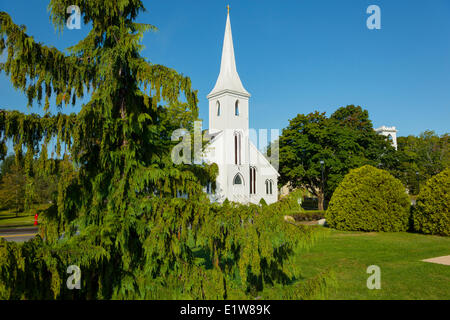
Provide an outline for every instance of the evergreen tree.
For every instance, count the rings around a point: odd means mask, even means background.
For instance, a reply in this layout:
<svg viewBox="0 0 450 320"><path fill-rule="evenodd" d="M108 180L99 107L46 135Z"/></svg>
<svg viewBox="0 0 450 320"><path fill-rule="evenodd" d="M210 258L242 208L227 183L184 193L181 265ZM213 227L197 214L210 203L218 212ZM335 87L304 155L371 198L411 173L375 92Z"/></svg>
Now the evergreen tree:
<svg viewBox="0 0 450 320"><path fill-rule="evenodd" d="M37 171L54 170L53 161L48 159L47 146L52 139L57 139L57 155L71 156L72 162L64 162L60 173L57 201L44 215L39 237L23 246L0 241L0 298L48 298L117 299L180 298L214 299L253 297L264 290L270 298L268 286L289 284L299 279L298 266L288 264L294 252L312 240L312 234L306 229L284 223L275 206L211 205L203 191L204 186L217 176L217 165L175 165L170 158L174 143L170 138L173 131L181 127L190 129L198 115L197 94L191 87L190 79L169 68L151 63L142 57L140 40L146 30L155 30L155 26L134 22L139 13L145 10L141 0L52 0L49 5L52 21L60 30L65 26L67 6L76 5L81 8L84 23L93 25L87 37L71 48L67 55L37 42L26 33L25 27L16 25L7 13L0 11L0 55L7 47L7 60L0 67L9 77L13 86L27 94L30 105L45 99L44 110L48 110L50 96L55 95L58 108L77 101L89 90L91 98L78 114L25 115L15 111L1 111L0 116L3 152L8 138L13 140L16 157L20 157L25 146L25 175L33 177L32 158L39 154L41 165ZM66 288L66 270L69 265L78 265L82 271L81 290L71 291ZM289 297L305 297L315 291L300 283ZM322 289L323 279L317 278L310 281L311 288ZM67 148L61 152L62 143Z"/></svg>

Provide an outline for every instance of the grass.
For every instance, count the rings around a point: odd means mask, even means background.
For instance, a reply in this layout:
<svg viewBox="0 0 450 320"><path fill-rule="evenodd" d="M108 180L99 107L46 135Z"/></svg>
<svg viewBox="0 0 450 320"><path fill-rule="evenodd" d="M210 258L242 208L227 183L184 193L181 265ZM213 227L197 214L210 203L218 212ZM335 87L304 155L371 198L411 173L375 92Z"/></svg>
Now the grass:
<svg viewBox="0 0 450 320"><path fill-rule="evenodd" d="M42 210L48 208L49 205L45 204L40 205L36 205L31 209L20 212L16 217L16 213L14 209L10 210L4 210L0 211L0 228L17 227L22 227L33 226L34 222L34 216L37 210Z"/></svg>
<svg viewBox="0 0 450 320"><path fill-rule="evenodd" d="M302 266L303 276L309 278L328 268L332 269L336 273L337 288L331 291L328 299L338 300L347 299L353 300L358 299L395 299L406 300L437 299L450 300L450 266L422 262L421 260L434 257L450 255L450 238L409 233L378 233L344 232L318 227L321 232L327 232L327 236L317 242L309 251L298 256L298 263ZM367 266L376 265L381 268L381 290L368 290L366 283L368 278L371 274L366 274Z"/></svg>
<svg viewBox="0 0 450 320"><path fill-rule="evenodd" d="M368 299L375 300L379 299L418 300L433 299L450 300L450 266L423 262L420 260L441 256L450 255L450 237L445 237L406 233L347 232L314 226L323 235L308 251L298 255L296 259L298 264L302 269L302 276L307 279L311 278L326 270L333 270L336 277L337 287L329 292L328 299L337 300L347 299L352 300ZM14 211L0 211L0 227L23 226L33 226L35 210L44 209L48 205L41 205L22 213L16 219ZM381 270L381 290L371 290L367 288L366 283L369 276L366 271L369 265L378 265Z"/></svg>

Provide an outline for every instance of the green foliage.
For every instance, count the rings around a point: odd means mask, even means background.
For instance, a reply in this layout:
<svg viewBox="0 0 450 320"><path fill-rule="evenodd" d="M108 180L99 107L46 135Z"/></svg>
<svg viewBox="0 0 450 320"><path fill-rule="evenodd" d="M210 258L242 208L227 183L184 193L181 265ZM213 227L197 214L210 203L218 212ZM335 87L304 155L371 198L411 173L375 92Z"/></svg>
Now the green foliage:
<svg viewBox="0 0 450 320"><path fill-rule="evenodd" d="M305 197L302 203L302 207L306 210L318 210L318 200L317 198L313 198ZM325 210L327 206L327 202L324 202L324 208Z"/></svg>
<svg viewBox="0 0 450 320"><path fill-rule="evenodd" d="M359 231L390 231L395 232L408 230L409 212L410 205L409 199L401 182L384 170L378 169L367 165L360 168L351 170L345 177L333 195L326 214L326 220L330 227L340 230Z"/></svg>
<svg viewBox="0 0 450 320"><path fill-rule="evenodd" d="M416 206L413 211L413 216L414 228L416 231L428 234L436 234L446 236L450 236L450 168L445 169L445 170L428 180L425 186L421 190L416 202Z"/></svg>
<svg viewBox="0 0 450 320"><path fill-rule="evenodd" d="M374 131L367 111L358 106L348 105L350 106L340 108L328 118L325 114L317 112L306 115L300 114L290 121L289 126L284 129L279 141L280 169L280 180L282 184L290 182L294 188L306 187L311 193L319 198L319 209L323 209L323 200L331 198L332 194L349 170L367 164L387 166L391 166L390 162L395 151L385 139ZM321 160L324 160L324 182L322 179ZM322 181L324 186L324 195L322 191Z"/></svg>
<svg viewBox="0 0 450 320"><path fill-rule="evenodd" d="M5 175L8 173L11 173L13 170L14 165L16 164L15 157L12 155L5 157L2 161L0 165L0 179ZM23 166L23 164L20 165Z"/></svg>
<svg viewBox="0 0 450 320"><path fill-rule="evenodd" d="M26 187L26 178L23 172L23 169L16 165L17 164L13 164L8 168L8 172L3 173L0 183L0 207L3 209L15 209L16 213L23 211L25 207L25 200L24 196Z"/></svg>
<svg viewBox="0 0 450 320"><path fill-rule="evenodd" d="M0 207L7 209L15 209L19 212L30 208L32 204L48 204L55 201L57 191L59 176L60 165L68 159L61 160L49 159L45 158L45 161L36 159L32 159L27 172L25 172L25 159L19 157L19 161L15 161L15 155L10 155L3 160L1 165L0 188Z"/></svg>
<svg viewBox="0 0 450 320"><path fill-rule="evenodd" d="M310 210L312 211L307 211L299 213L296 213L292 214L292 216L295 220L296 221L313 221L318 220L326 218L325 217L326 212L322 210Z"/></svg>
<svg viewBox="0 0 450 320"><path fill-rule="evenodd" d="M91 100L83 106L79 114L25 115L15 111L0 111L0 129L3 147L7 139L12 140L17 159L24 158L24 170L27 178L58 171L58 189L56 202L42 215L41 235L44 240L22 245L1 244L0 298L113 299L199 299L251 298L273 285L286 286L301 279L298 267L289 262L295 253L311 244L314 238L313 231L284 222L281 214L290 204L286 200L270 206L211 205L203 190L207 183L216 179L217 165L174 165L170 153L175 143L171 139L172 132L181 126L191 128L198 115L197 92L192 89L190 79L167 67L152 64L142 57L140 40L146 30L154 30L153 26L134 22L139 12L145 10L142 1L70 0L51 0L49 6L55 27L62 29L65 23L67 6L76 4L82 9L83 23L93 25L88 35L65 54L36 42L4 12L0 12L0 55L7 47L7 60L0 67L10 78L12 84L27 95L30 102L46 100L44 109L48 111L48 100L53 93L60 108L90 92ZM82 272L81 290L75 296L65 288L66 268L70 265L78 265ZM57 140L56 154L64 158L57 169L54 159L48 158L47 145L53 139ZM305 297L323 288L317 285L288 297ZM33 272L33 284L16 286L21 276ZM39 164L34 170L33 159L39 155Z"/></svg>
<svg viewBox="0 0 450 320"><path fill-rule="evenodd" d="M23 244L8 242L0 238L0 279L0 298L13 300L24 299L50 299L55 298L53 291L62 286L63 279L60 278L63 274L63 270L58 270L58 265L62 266L61 261L57 261L58 257L46 248L40 237L38 236L33 239Z"/></svg>
<svg viewBox="0 0 450 320"><path fill-rule="evenodd" d="M391 173L403 182L410 192L417 195L420 188L428 179L444 170L446 168L450 166L450 145L449 134L445 134L440 136L431 131L426 131L418 136L398 137L398 165L390 170Z"/></svg>
<svg viewBox="0 0 450 320"><path fill-rule="evenodd" d="M311 298L327 290L326 282L331 280L326 273L307 281L301 281L300 267L292 261L299 251L312 245L315 239L315 234L312 229L283 222L282 208L288 205L282 202L262 207L256 205L246 206L227 202L222 206L216 205L205 207L210 209L209 215L205 215L207 227L201 228L202 224L194 219L179 227L172 223L158 224L152 219L150 211L144 215L149 225L154 225L157 229L146 228L147 237L143 241L140 254L146 262L141 268L128 270L134 279L132 287L115 292L112 298L141 299L247 299L261 294L264 298L288 299ZM3 242L0 265L3 269L1 274L7 280L4 286L0 288L0 297L4 299L13 298L54 298L65 299L81 297L88 298L107 298L102 296L105 286L112 286L116 279L116 266L100 263L93 264L85 255L87 249L90 254L96 253L101 262L109 254L100 247L94 248L87 243L85 238L74 237L49 245L42 242L39 237L32 241L37 244L25 252L21 244ZM81 289L75 293L65 288L63 267L78 263L83 273ZM186 215L186 199L176 199L178 203L171 206L164 206L164 217L171 219L173 210ZM178 271L161 267L159 260L169 259L175 264L181 251L186 253L185 262ZM32 290L29 283L18 283L16 276L27 276L32 270L36 276L33 288L41 281L52 279L37 290ZM99 284L90 282L92 275L98 272L99 264L108 271L104 274L110 278L101 281L102 288L98 288ZM175 227L176 237L170 241L170 248L161 237ZM150 237L150 230L158 232L156 237ZM198 208L190 208L192 213L197 212ZM270 289L275 283L279 290ZM18 263L29 256L26 262ZM45 236L52 236L43 231ZM167 229L163 234L161 228ZM41 279L42 274L47 278Z"/></svg>
<svg viewBox="0 0 450 320"><path fill-rule="evenodd" d="M287 195L283 197L278 201L278 205L283 212L290 211L303 211L303 209L299 203L299 198L302 202L305 194L305 191L301 189L295 189Z"/></svg>

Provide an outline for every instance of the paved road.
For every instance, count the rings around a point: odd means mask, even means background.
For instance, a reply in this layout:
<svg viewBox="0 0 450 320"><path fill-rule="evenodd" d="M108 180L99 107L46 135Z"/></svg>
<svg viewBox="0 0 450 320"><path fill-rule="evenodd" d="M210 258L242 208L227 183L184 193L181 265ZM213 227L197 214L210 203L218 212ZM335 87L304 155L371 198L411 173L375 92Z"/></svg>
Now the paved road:
<svg viewBox="0 0 450 320"><path fill-rule="evenodd" d="M0 229L0 237L3 238L8 241L21 242L27 241L28 240L34 237L38 232L38 228L36 227L23 227L21 228L10 228Z"/></svg>

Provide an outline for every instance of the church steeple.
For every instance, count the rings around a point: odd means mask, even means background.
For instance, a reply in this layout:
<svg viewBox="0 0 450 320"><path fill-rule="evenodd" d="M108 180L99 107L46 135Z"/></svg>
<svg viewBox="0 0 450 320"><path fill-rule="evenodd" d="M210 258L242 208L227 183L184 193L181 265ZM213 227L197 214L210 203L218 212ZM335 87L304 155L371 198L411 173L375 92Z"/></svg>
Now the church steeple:
<svg viewBox="0 0 450 320"><path fill-rule="evenodd" d="M214 88L207 97L208 99L213 97L220 93L227 92L235 93L246 97L250 97L250 95L243 86L237 71L236 67L233 43L230 19L229 10L229 6L227 6L228 11L223 45L220 73L217 80L216 84Z"/></svg>

